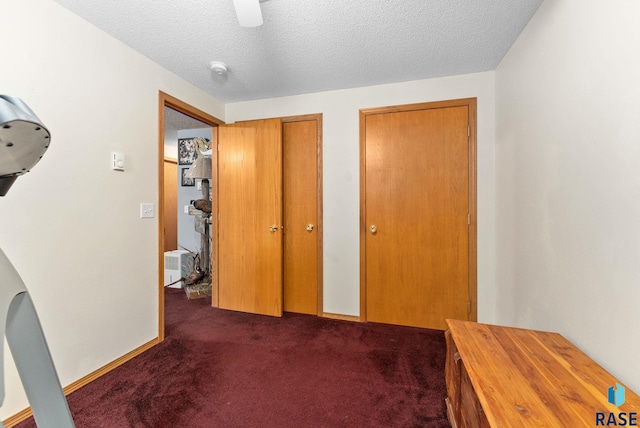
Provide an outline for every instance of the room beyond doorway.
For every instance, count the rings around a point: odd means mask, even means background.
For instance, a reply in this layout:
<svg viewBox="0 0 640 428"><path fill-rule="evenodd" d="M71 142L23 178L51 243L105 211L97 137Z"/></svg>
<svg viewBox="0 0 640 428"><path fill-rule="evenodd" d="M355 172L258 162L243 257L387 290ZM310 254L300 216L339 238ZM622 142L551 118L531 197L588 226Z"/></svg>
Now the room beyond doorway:
<svg viewBox="0 0 640 428"><path fill-rule="evenodd" d="M166 159L167 151L172 150L165 147L167 128L173 136L174 131L177 142L178 128L187 129L210 128L213 135L222 121L186 103L163 92L159 92L158 171L158 208L158 276L159 302L158 337L161 342L165 338L164 306L165 236L173 233L171 229L175 223L172 216L168 215L170 208L165 208L165 203L172 199L170 188L168 196L166 190L168 177L165 177L165 163L172 160L171 156ZM178 235L179 233L178 207L180 203L178 188L178 174L182 172L178 164L176 170L169 167L169 171L176 171L176 205L175 209L176 217L175 224ZM212 228L211 242L217 242L216 228ZM215 189L215 171L212 175L211 187ZM177 149L174 156L178 158ZM180 245L178 239L175 244ZM211 164L216 164L214 159ZM170 239L174 239L172 234Z"/></svg>

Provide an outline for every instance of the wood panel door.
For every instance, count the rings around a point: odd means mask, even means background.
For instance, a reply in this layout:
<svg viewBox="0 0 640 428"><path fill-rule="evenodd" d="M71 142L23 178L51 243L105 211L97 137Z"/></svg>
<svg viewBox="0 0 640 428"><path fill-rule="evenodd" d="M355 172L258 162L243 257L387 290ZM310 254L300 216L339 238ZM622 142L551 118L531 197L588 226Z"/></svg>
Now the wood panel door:
<svg viewBox="0 0 640 428"><path fill-rule="evenodd" d="M164 173L163 177L164 181L164 208L164 218L164 252L178 250L177 235L177 185L178 181L177 164L176 160L164 158Z"/></svg>
<svg viewBox="0 0 640 428"><path fill-rule="evenodd" d="M282 147L282 124L280 119L270 119L220 126L218 130L219 145L218 162L218 196L219 212L218 231L219 235L218 256L218 295L220 308L281 317L283 308L282 273Z"/></svg>
<svg viewBox="0 0 640 428"><path fill-rule="evenodd" d="M314 119L283 123L283 168L284 200L284 311L312 314L318 314L318 236L319 232L318 215L318 121Z"/></svg>
<svg viewBox="0 0 640 428"><path fill-rule="evenodd" d="M446 329L446 318L467 320L469 316L470 250L470 139L469 106L457 106L364 115L365 187L364 191L365 207L363 230L365 244L366 320L378 322L441 329Z"/></svg>

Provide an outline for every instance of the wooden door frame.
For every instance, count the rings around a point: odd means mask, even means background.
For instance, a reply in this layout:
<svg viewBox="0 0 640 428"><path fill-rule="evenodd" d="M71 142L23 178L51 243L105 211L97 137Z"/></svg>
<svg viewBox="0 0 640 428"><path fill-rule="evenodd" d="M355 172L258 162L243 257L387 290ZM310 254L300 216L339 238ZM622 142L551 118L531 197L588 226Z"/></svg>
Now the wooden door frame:
<svg viewBox="0 0 640 428"><path fill-rule="evenodd" d="M164 92L159 91L158 114L159 121L158 134L158 246L158 342L163 341L165 337L164 296L164 176L164 143L165 126L164 108L168 107L204 123L214 128L220 125L224 124L224 122L213 116L188 104L187 103ZM217 252L217 228L212 228L211 237L213 251ZM217 172L212 173L211 188L217 189ZM217 150L212 150L212 166L217 165ZM216 203L217 199L213 199L212 204Z"/></svg>
<svg viewBox="0 0 640 428"><path fill-rule="evenodd" d="M477 171L477 98L460 99L402 105L364 109L360 109L359 113L360 149L360 312L359 321L367 321L366 310L366 219L366 118L369 115L453 107L468 107L469 139L469 212L470 216L469 233L469 276L468 291L471 304L469 320L477 322Z"/></svg>

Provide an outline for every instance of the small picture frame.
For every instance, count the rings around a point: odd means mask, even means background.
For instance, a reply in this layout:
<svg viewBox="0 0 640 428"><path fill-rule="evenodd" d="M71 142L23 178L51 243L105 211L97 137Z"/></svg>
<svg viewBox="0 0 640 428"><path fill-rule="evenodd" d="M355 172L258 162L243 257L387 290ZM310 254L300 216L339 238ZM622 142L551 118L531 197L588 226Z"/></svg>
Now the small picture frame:
<svg viewBox="0 0 640 428"><path fill-rule="evenodd" d="M193 139L178 139L178 165L190 165L194 162L197 157L196 144Z"/></svg>
<svg viewBox="0 0 640 428"><path fill-rule="evenodd" d="M195 186L195 179L193 178L187 177L186 175L190 168L182 168L181 171L181 186L187 187L190 186Z"/></svg>

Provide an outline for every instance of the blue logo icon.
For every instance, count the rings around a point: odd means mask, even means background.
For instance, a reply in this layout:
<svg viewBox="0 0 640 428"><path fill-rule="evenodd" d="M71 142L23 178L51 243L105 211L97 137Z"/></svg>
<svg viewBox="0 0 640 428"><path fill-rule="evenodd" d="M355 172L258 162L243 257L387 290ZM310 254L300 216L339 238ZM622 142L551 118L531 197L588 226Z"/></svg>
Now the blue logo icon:
<svg viewBox="0 0 640 428"><path fill-rule="evenodd" d="M617 407L621 406L625 401L625 389L621 384L616 383L616 385L609 387L608 392L608 402L615 405Z"/></svg>

